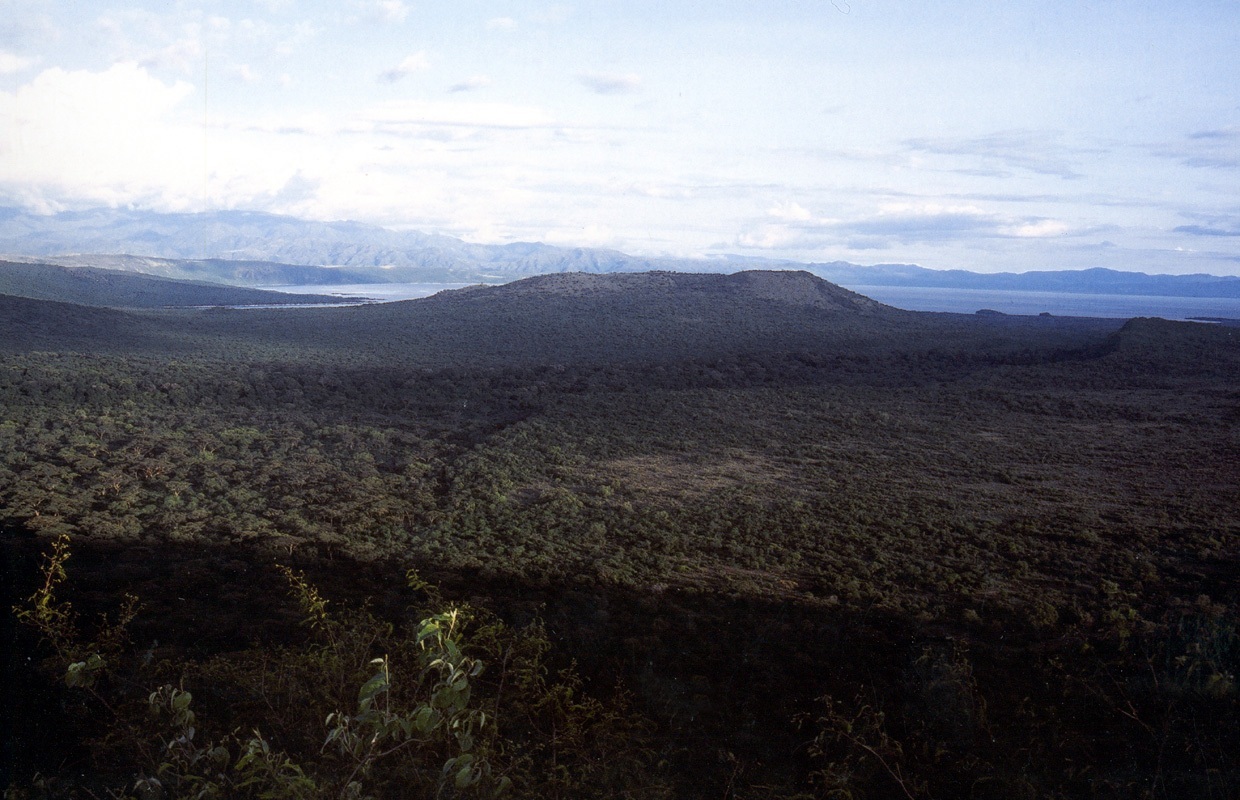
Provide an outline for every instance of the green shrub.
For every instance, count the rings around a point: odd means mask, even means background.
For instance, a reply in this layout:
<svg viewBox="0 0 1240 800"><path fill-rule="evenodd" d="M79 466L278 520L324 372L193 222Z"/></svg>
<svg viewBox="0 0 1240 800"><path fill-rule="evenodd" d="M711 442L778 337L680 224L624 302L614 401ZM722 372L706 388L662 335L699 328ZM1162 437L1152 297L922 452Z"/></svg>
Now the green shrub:
<svg viewBox="0 0 1240 800"><path fill-rule="evenodd" d="M667 783L650 744L651 725L631 710L623 692L605 700L582 693L582 682L571 667L553 672L549 665L550 643L540 624L514 630L483 610L443 602L438 592L411 572L408 587L434 606L414 613L415 625L397 625L380 619L365 608L329 609L329 601L300 573L283 569L292 596L299 605L306 634L295 644L220 654L199 662L181 658L156 664L122 651L124 626L133 616L137 601L127 598L117 623L101 625L99 634L85 642L71 608L57 596L70 552L68 538L60 538L44 562L44 584L15 612L49 644L48 673L63 676L64 692L87 692L98 701L83 711L95 772L86 776L31 779L5 796L121 797L148 800L171 798L337 798L662 797ZM140 694L135 687L152 680L159 685Z"/></svg>

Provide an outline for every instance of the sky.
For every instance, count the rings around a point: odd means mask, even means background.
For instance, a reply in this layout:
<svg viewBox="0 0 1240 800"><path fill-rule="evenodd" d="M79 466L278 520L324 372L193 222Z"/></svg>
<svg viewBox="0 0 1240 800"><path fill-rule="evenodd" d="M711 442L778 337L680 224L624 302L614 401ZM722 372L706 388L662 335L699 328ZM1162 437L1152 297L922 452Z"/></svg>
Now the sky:
<svg viewBox="0 0 1240 800"><path fill-rule="evenodd" d="M0 204L45 213L105 206L161 211L256 210L321 220L352 220L491 243L521 241L608 248L649 256L708 257L726 253L819 262L904 263L987 272L1102 267L1158 273L1240 275L1240 2L827 0L643 0L567 3L466 0L166 0L159 2L0 0Z"/></svg>

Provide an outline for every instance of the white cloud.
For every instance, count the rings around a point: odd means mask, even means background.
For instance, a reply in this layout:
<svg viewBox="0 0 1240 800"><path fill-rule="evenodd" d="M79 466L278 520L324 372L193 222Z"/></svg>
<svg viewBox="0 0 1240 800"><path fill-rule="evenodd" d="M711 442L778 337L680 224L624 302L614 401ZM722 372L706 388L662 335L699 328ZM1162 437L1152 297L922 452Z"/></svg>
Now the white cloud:
<svg viewBox="0 0 1240 800"><path fill-rule="evenodd" d="M496 17L488 20L486 24L487 29L496 30L511 30L518 28L518 23L513 19L509 17Z"/></svg>
<svg viewBox="0 0 1240 800"><path fill-rule="evenodd" d="M767 210L765 217L752 221L735 240L736 246L752 249L786 251L810 251L830 247L844 247L850 250L870 250L889 249L899 245L939 246L955 242L977 244L985 240L1012 239L1050 239L1072 233L1073 229L1063 221L1040 217L1017 217L1000 214L971 203L920 200L882 203L871 209L853 209L841 218L816 216L795 202L779 203Z"/></svg>
<svg viewBox="0 0 1240 800"><path fill-rule="evenodd" d="M32 66L36 63L34 59L27 58L4 52L0 52L0 75L8 75L17 73L25 70Z"/></svg>
<svg viewBox="0 0 1240 800"><path fill-rule="evenodd" d="M770 209L767 213L772 217L783 220L796 221L809 221L813 216L809 210L794 202L780 204Z"/></svg>
<svg viewBox="0 0 1240 800"><path fill-rule="evenodd" d="M757 229L741 233L737 238L735 244L739 247L748 249L769 250L776 250L806 246L805 238L803 234L781 225L765 225Z"/></svg>
<svg viewBox="0 0 1240 800"><path fill-rule="evenodd" d="M392 83L399 81L411 74L429 69L431 65L425 51L420 51L408 56L394 67L381 73L379 77L381 81Z"/></svg>
<svg viewBox="0 0 1240 800"><path fill-rule="evenodd" d="M606 225L591 223L579 228L557 228L546 231L540 239L545 243L564 246L605 247L615 247L621 244L622 240Z"/></svg>
<svg viewBox="0 0 1240 800"><path fill-rule="evenodd" d="M194 88L181 80L169 85L151 76L145 68L129 63L116 65L104 72L68 71L57 68L47 70L16 91L0 93L0 175L5 193L33 187L46 198L88 199L94 202L115 203L161 194L171 184L180 192L194 195L193 182L202 180L202 140L191 124L183 124L177 113Z"/></svg>
<svg viewBox="0 0 1240 800"><path fill-rule="evenodd" d="M608 95L630 93L639 89L642 82L641 76L633 73L580 73L576 76L580 82L595 93Z"/></svg>
<svg viewBox="0 0 1240 800"><path fill-rule="evenodd" d="M1068 232L1069 226L1060 220L1044 219L1008 227L1004 231L1012 236L1020 238L1048 238L1060 236Z"/></svg>

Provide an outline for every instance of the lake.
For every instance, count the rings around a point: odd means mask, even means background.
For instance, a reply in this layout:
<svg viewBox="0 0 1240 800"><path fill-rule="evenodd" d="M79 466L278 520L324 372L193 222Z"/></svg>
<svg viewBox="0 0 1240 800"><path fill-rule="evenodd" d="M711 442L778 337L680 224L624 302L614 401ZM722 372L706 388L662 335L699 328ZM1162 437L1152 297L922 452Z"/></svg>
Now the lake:
<svg viewBox="0 0 1240 800"><path fill-rule="evenodd" d="M1240 319L1240 298L1199 298L1164 296L1085 294L1053 292L847 285L848 289L901 309L916 311L973 313L981 309L989 309L1015 315L1036 315L1044 312L1059 316L1075 316L1121 318L1149 316L1180 320L1198 317ZM463 283L393 283L385 284L298 285L261 287L278 291L360 297L386 302L427 297L441 291L475 285Z"/></svg>
<svg viewBox="0 0 1240 800"><path fill-rule="evenodd" d="M301 294L325 294L346 297L359 297L385 302L423 298L445 290L457 289L476 284L462 283L379 283L375 284L294 285L285 285L256 287L267 290Z"/></svg>
<svg viewBox="0 0 1240 800"><path fill-rule="evenodd" d="M1240 319L1240 298L1204 298L1161 296L1065 293L1058 292L875 286L846 286L851 290L883 303L907 310L964 313L974 313L983 308L1016 315L1036 315L1044 312L1059 316L1126 318L1145 316L1181 320L1198 317Z"/></svg>

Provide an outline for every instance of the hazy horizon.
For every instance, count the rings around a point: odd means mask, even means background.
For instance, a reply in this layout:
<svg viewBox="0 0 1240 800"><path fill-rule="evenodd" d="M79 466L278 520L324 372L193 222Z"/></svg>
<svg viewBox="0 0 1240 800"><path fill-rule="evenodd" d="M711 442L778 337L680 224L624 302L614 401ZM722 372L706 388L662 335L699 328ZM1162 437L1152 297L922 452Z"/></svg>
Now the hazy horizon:
<svg viewBox="0 0 1240 800"><path fill-rule="evenodd" d="M314 220L350 220L489 243L522 241L609 248L640 256L696 257L729 254L806 262L914 263L928 268L1018 272L1099 267L1157 274L1240 275L1240 209L1234 189L1240 169L1240 59L1236 59L1240 7L1202 2L1174 8L1135 1L1093 6L1065 2L920 6L888 2L626 3L465 2L447 11L403 0L235 0L99 4L87 12L63 0L9 0L0 35L0 204L42 213L110 206L164 212L255 210Z"/></svg>

